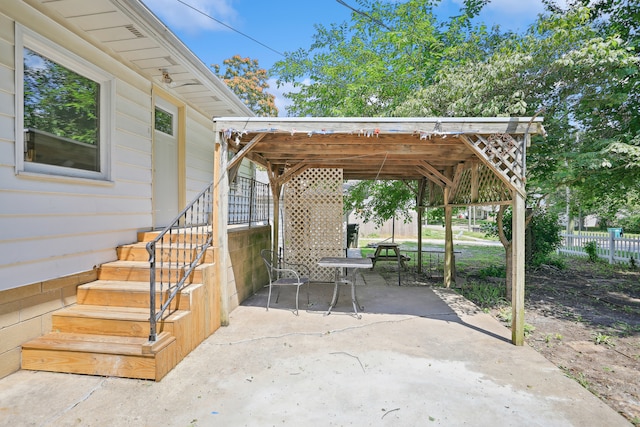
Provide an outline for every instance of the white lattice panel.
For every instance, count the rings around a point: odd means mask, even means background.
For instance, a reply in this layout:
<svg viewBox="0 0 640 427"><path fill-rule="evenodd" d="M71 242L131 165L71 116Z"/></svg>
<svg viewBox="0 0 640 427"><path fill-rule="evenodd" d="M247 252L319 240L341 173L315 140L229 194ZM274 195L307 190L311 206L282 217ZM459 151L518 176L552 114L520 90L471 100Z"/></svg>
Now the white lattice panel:
<svg viewBox="0 0 640 427"><path fill-rule="evenodd" d="M343 248L344 244L343 217L343 196L342 192L343 176L342 169L309 169L287 182L285 189L284 234L284 256L288 261L307 265L311 269L311 281L333 281L333 271L320 267L316 264L320 258L327 256L344 256Z"/></svg>

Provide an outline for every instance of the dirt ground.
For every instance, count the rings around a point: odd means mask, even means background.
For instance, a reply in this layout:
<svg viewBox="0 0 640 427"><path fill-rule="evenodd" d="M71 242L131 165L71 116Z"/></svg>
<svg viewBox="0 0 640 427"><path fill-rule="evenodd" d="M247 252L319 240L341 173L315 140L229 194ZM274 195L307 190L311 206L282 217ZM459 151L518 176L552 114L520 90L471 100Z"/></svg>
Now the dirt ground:
<svg viewBox="0 0 640 427"><path fill-rule="evenodd" d="M532 326L525 341L566 373L625 417L636 426L640 426L640 272L617 268L601 263L590 263L584 259L568 258L567 268L562 271L547 266L527 273L525 299L526 323ZM495 308L491 312L498 318L502 317L501 309Z"/></svg>

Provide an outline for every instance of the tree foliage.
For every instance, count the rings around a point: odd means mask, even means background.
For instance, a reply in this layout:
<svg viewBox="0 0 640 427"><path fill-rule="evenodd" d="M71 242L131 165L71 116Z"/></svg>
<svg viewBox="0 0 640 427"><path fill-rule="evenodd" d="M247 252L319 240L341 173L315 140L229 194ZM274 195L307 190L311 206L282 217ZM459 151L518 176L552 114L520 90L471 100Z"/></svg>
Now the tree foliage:
<svg viewBox="0 0 640 427"><path fill-rule="evenodd" d="M525 261L526 265L535 267L544 263L548 258L560 245L561 241L560 233L560 228L557 215L545 209L538 208L529 212L530 221L527 221L525 235L526 239L525 250ZM502 219L502 233L508 241L511 241L512 231L512 210L509 208L504 211ZM484 227L488 235L495 236L499 236L498 224L493 223Z"/></svg>
<svg viewBox="0 0 640 427"><path fill-rule="evenodd" d="M385 222L395 217L407 222L411 219L409 212L415 208L415 198L410 188L401 181L359 181L351 187L349 191L344 198L344 209L347 211L355 211L364 222L373 222L379 226Z"/></svg>
<svg viewBox="0 0 640 427"><path fill-rule="evenodd" d="M281 83L293 83L300 91L289 95L293 102L289 112L294 115L335 116L523 116L543 115L547 136L536 138L527 153L527 185L529 194L538 199L532 205L540 204L541 197L549 209L564 209L568 199L570 212L606 211L612 216L621 206L636 203L640 198L638 178L640 171L640 74L638 70L639 8L636 0L573 0L562 6L554 0L546 0L547 11L523 34L507 33L481 25L472 25L472 20L491 0L466 0L458 16L442 21L435 16L436 0L410 0L403 2L387 2L379 0L357 0L358 8L366 13L353 13L349 23L319 26L312 45L289 54L273 68ZM351 205L360 209L380 209L379 218L389 218L388 205L377 199L389 199L399 209L411 208L415 195L410 192L398 192L403 186L367 183L354 187Z"/></svg>
<svg viewBox="0 0 640 427"><path fill-rule="evenodd" d="M359 8L366 13L352 13L350 23L345 22L328 26L317 25L312 45L287 54L285 59L276 63L273 70L278 76L278 84L292 83L298 91L286 94L293 102L288 109L289 114L299 116L389 116L411 93L430 84L437 70L448 64L482 57L485 50L490 48L497 34L489 34L485 27L472 27L470 23L471 14L475 9L451 19L447 25L440 23L434 13L434 7L439 1L411 0L404 2L390 2L378 0L357 0Z"/></svg>
<svg viewBox="0 0 640 427"><path fill-rule="evenodd" d="M221 67L217 64L212 65L215 74L223 80L231 89L253 112L259 116L277 116L278 112L275 102L275 96L265 91L269 88L267 71L259 67L258 60L247 58L236 55L223 61L224 69L224 73L221 73Z"/></svg>
<svg viewBox="0 0 640 427"><path fill-rule="evenodd" d="M64 67L28 49L24 49L24 127L41 130L59 136L90 144L98 144L99 128L98 124L100 88L99 84Z"/></svg>
<svg viewBox="0 0 640 427"><path fill-rule="evenodd" d="M483 61L468 62L439 70L432 85L425 87L395 110L398 115L437 116L498 116L543 114L548 136L535 141L528 154L528 179L529 191L538 195L552 195L559 187L570 186L584 207L595 204L606 195L623 204L629 192L637 191L637 176L629 171L638 167L637 137L629 127L633 115L629 98L630 82L638 77L638 60L632 48L617 35L601 32L593 23L590 9L577 7L564 12L541 17L524 35L513 35Z"/></svg>

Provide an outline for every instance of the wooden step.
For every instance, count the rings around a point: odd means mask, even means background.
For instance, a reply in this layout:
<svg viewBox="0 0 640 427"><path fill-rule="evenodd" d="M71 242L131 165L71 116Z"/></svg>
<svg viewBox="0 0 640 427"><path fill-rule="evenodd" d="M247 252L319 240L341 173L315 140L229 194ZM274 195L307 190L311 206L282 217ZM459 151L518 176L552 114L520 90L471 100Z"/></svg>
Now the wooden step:
<svg viewBox="0 0 640 427"><path fill-rule="evenodd" d="M185 242L192 241L205 242L211 231L211 226L207 227L199 227L179 229L174 230L170 233L166 233L163 237L162 240L166 242ZM154 240L160 233L160 231L154 230L152 231L148 231L138 232L138 242L149 242Z"/></svg>
<svg viewBox="0 0 640 427"><path fill-rule="evenodd" d="M149 320L150 314L147 308L126 307L78 304L70 306L52 313L52 331L60 332L122 336L148 338L149 334ZM175 325L184 323L186 318L192 314L188 311L179 310L172 313L162 321L158 323L158 332L165 332L174 334L181 327Z"/></svg>
<svg viewBox="0 0 640 427"><path fill-rule="evenodd" d="M148 308L150 301L149 282L99 280L78 286L77 291L77 303L87 305L97 305L123 307L129 307ZM190 296L194 288L201 287L202 284L189 284L175 297L170 306L170 310L187 310L191 309L191 300ZM158 309L168 296L168 291L161 292L157 288L156 295L156 306Z"/></svg>
<svg viewBox="0 0 640 427"><path fill-rule="evenodd" d="M66 333L51 333L23 344L22 349L22 369L120 377L159 380L177 365L176 338L165 332L160 335L155 343L150 343L144 338L121 336Z"/></svg>
<svg viewBox="0 0 640 427"><path fill-rule="evenodd" d="M148 282L150 275L149 265L147 262L127 261L114 261L100 265L98 272L98 280L105 280L134 281L144 282ZM165 265L161 267L157 267L156 274L156 282L171 280L174 283L180 280L184 274L184 266L172 264L171 266ZM202 272L203 265L198 265L192 272L186 283L202 283L203 279Z"/></svg>
<svg viewBox="0 0 640 427"><path fill-rule="evenodd" d="M156 261L175 262L184 262L185 259L197 256L196 249L183 245L169 247L168 245L160 245L157 250ZM118 260L149 262L149 254L146 248L146 242L140 242L134 244L124 245L117 248ZM213 248L209 247L206 251L200 263L213 263Z"/></svg>

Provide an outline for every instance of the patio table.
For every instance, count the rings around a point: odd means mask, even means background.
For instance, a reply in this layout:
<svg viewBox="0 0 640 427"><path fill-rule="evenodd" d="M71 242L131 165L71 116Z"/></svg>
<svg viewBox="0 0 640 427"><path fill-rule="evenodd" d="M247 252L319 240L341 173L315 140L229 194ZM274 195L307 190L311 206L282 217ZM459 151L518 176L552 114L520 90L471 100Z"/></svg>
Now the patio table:
<svg viewBox="0 0 640 427"><path fill-rule="evenodd" d="M366 268L372 268L373 266L371 259L367 258L326 257L322 257L317 264L322 267L335 268L334 287L334 291L331 303L325 315L329 315L337 302L339 293L338 288L340 284L351 284L351 290L352 302L356 318L362 318L358 311L359 304L357 300L355 287L356 283L356 275L357 269ZM346 274L342 274L342 269L346 269ZM360 307L361 311L365 307Z"/></svg>

